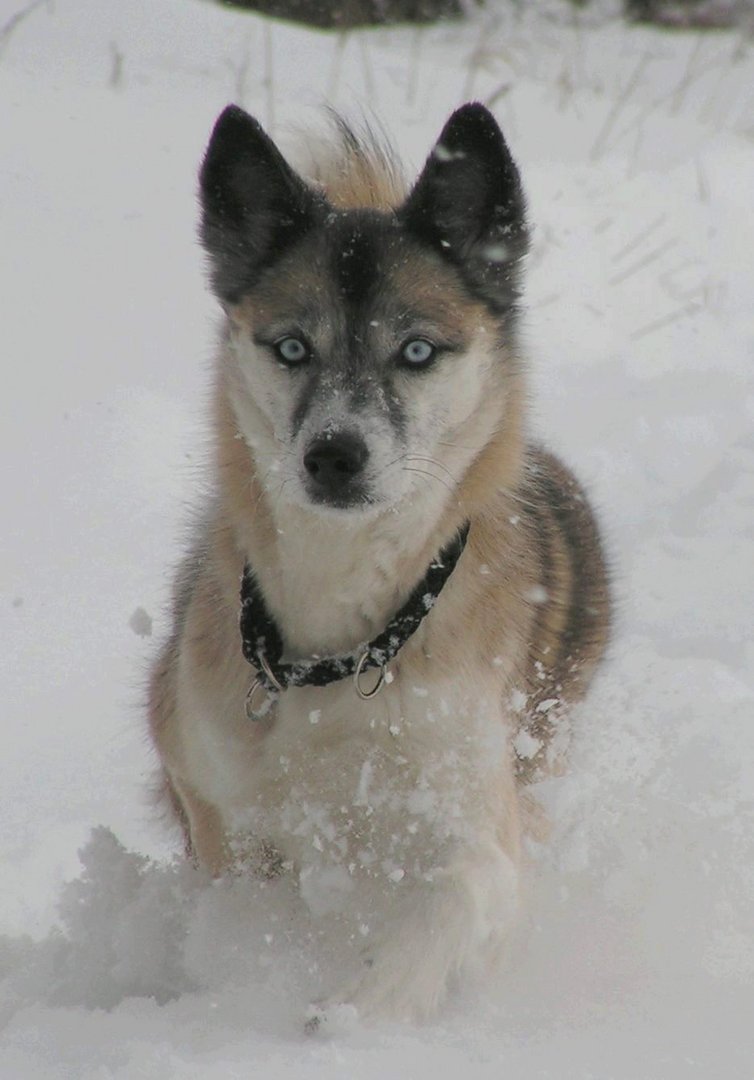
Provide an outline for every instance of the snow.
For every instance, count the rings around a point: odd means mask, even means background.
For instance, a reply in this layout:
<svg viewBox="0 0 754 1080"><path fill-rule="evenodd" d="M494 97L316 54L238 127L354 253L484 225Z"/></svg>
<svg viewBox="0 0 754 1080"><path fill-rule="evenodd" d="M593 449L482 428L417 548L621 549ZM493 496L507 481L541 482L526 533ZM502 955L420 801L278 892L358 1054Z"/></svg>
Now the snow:
<svg viewBox="0 0 754 1080"><path fill-rule="evenodd" d="M4 743L0 766L0 1076L10 1080L245 1077L262 1068L270 1078L418 1076L644 1080L702 1077L751 1080L754 1055L754 645L751 638L754 550L754 271L753 47L742 35L627 30L594 8L581 16L558 4L498 6L464 26L324 35L193 0L58 0L33 6L0 41L1 232L3 252L2 543L0 618ZM377 110L412 168L418 167L452 107L473 96L492 103L521 166L535 226L524 336L532 364L534 427L579 470L602 514L620 608L608 663L574 720L569 772L537 789L554 825L531 850L526 916L500 973L464 984L430 1026L365 1029L344 1014L327 1037L304 1035L303 1016L344 954L287 880L210 882L178 859L179 841L152 810L148 793L154 762L144 734L143 681L156 641L166 634L170 576L200 484L207 440L203 422L215 317L195 239L196 167L215 116L230 99L245 105L278 135L319 121L320 102ZM24 5L3 0L0 28Z"/></svg>

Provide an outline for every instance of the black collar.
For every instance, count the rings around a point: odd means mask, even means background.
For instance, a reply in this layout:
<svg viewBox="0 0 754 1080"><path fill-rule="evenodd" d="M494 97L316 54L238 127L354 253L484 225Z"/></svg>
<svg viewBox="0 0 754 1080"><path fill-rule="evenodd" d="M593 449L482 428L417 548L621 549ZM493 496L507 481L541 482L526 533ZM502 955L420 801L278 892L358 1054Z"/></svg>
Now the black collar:
<svg viewBox="0 0 754 1080"><path fill-rule="evenodd" d="M278 693L290 687L321 686L355 675L357 689L362 697L370 697L381 685L387 663L393 659L433 606L456 565L466 544L470 526L467 522L431 563L423 579L415 586L406 602L377 637L353 651L339 656L289 662L283 662L284 643L278 627L266 606L262 593L251 566L245 563L241 588L240 630L244 658L256 669L257 677L247 700L247 712L254 716L263 715L269 706L256 710L250 700L256 690L264 688L268 702ZM380 667L382 675L375 690L363 694L357 682L362 671Z"/></svg>

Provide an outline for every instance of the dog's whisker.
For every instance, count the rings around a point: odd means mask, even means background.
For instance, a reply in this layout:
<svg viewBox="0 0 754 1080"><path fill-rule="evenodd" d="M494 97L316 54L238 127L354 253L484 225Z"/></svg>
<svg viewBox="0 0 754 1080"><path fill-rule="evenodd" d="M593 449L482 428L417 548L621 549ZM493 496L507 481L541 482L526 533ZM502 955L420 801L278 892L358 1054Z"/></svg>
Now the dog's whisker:
<svg viewBox="0 0 754 1080"><path fill-rule="evenodd" d="M445 479L427 470L418 468L414 466L403 466L403 471L429 477L447 489L452 495L454 490L447 482Z"/></svg>
<svg viewBox="0 0 754 1080"><path fill-rule="evenodd" d="M454 475L443 463L432 457L411 454L406 456L406 460L424 462L432 465L442 470L454 484L457 484L457 479Z"/></svg>
<svg viewBox="0 0 754 1080"><path fill-rule="evenodd" d="M276 497L279 501L282 497L282 494L285 486L293 481L293 477L288 477L283 479L279 486L277 490Z"/></svg>

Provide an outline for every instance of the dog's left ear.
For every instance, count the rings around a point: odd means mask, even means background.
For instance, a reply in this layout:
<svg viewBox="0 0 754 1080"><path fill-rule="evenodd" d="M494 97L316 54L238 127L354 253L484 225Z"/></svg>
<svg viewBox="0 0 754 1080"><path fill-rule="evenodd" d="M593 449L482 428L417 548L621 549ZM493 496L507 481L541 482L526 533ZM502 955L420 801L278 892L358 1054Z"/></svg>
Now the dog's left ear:
<svg viewBox="0 0 754 1080"><path fill-rule="evenodd" d="M518 170L494 117L482 104L472 103L459 108L448 120L417 182L398 214L405 227L429 244L460 269L473 289L495 308L506 311L515 301L517 293L517 264L528 248L525 199Z"/></svg>

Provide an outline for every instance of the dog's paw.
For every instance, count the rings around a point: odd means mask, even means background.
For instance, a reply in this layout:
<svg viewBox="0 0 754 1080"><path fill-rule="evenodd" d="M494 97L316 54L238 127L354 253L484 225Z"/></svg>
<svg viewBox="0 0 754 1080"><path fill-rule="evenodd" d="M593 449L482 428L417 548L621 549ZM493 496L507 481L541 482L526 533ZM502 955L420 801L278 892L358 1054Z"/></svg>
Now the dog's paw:
<svg viewBox="0 0 754 1080"><path fill-rule="evenodd" d="M310 1036L341 1036L351 1031L356 1027L359 1018L358 1009L353 1005L348 1003L325 1002L310 1005L306 1012L304 1027L305 1033Z"/></svg>
<svg viewBox="0 0 754 1080"><path fill-rule="evenodd" d="M410 964L392 948L383 948L362 957L360 969L352 978L343 982L331 995L309 1008L306 1018L306 1030L309 1034L342 1035L358 1024L369 1026L376 1023L408 1023L421 1022L436 1009L441 987L434 982L434 972L429 972L429 979L416 963Z"/></svg>

